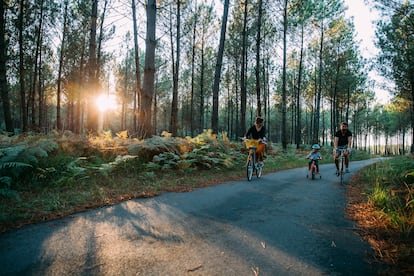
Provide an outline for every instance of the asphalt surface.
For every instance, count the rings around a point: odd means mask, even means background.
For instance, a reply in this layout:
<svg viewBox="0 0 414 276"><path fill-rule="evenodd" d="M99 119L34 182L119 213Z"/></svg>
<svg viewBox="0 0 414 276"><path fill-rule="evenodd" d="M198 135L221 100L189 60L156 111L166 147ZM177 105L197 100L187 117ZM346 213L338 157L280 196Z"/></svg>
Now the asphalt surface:
<svg viewBox="0 0 414 276"><path fill-rule="evenodd" d="M346 205L345 188L334 174L334 165L320 165L322 178L314 180L306 179L306 168L293 169L265 175L260 179L234 181L185 193L167 193L153 198L130 200L117 205L77 214L63 219L27 226L21 229L0 234L0 275L297 275L378 275L383 267L368 262L371 252L370 246L354 232L354 223L346 218L344 211ZM345 185L355 172L375 160L350 162L351 173L345 175Z"/></svg>

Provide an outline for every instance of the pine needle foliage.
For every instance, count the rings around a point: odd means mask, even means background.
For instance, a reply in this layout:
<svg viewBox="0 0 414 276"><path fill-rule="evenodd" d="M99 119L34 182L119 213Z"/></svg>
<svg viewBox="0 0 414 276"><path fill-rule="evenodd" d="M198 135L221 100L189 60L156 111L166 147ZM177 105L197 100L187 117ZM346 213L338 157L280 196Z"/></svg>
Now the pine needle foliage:
<svg viewBox="0 0 414 276"><path fill-rule="evenodd" d="M414 235L414 155L398 157L383 161L365 170L362 176L368 183L366 187L369 199L377 209L383 213L385 217L389 218L391 228L397 228L405 235L409 236Z"/></svg>

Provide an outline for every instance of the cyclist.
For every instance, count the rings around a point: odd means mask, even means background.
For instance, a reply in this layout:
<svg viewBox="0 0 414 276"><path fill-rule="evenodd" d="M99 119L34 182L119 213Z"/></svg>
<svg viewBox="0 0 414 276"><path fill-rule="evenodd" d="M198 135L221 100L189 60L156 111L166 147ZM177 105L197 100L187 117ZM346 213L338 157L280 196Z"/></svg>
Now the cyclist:
<svg viewBox="0 0 414 276"><path fill-rule="evenodd" d="M340 122L340 130L335 133L334 138L334 160L336 167L336 174L339 174L339 165L338 158L340 154L340 150L338 149L345 149L344 153L345 161L345 172L349 174L349 155L351 152L352 139L352 135L351 131L348 130L348 123L344 122Z"/></svg>
<svg viewBox="0 0 414 276"><path fill-rule="evenodd" d="M249 128L245 134L243 139L249 138L251 136L252 139L260 141L259 142L256 151L256 161L257 161L259 165L263 165L264 154L265 150L266 139L265 134L266 130L264 124L264 119L260 117L256 117L254 125Z"/></svg>
<svg viewBox="0 0 414 276"><path fill-rule="evenodd" d="M318 160L322 159L322 158L321 154L319 150L320 150L320 146L317 144L313 144L312 146L312 150L306 157L306 159L310 159L308 166L308 170L310 170L312 162L312 159L315 163L315 165L317 169L317 173L319 174L319 169Z"/></svg>

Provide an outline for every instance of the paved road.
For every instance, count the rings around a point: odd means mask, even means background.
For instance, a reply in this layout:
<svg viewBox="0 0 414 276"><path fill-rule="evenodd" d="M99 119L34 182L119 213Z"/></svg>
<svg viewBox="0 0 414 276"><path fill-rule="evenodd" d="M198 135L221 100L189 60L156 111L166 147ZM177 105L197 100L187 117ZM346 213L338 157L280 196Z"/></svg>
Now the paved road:
<svg viewBox="0 0 414 276"><path fill-rule="evenodd" d="M113 206L74 215L64 219L28 226L15 231L0 234L0 275L238 275L377 275L381 267L373 266L366 262L372 249L353 231L354 223L345 218L344 210L346 203L344 196L344 187L340 185L332 164L321 165L322 179L307 180L305 168L293 169L265 175L260 179L254 178L251 182L243 181L232 182L187 193L167 193L154 198L132 200ZM355 171L374 161L351 162L351 173L346 175L346 183Z"/></svg>

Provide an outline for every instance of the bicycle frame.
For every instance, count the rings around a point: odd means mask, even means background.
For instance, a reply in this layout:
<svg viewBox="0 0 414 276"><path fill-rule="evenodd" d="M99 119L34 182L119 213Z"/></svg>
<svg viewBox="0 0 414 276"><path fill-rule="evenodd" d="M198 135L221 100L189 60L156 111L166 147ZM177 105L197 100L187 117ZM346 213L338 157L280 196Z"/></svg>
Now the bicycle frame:
<svg viewBox="0 0 414 276"><path fill-rule="evenodd" d="M256 159L255 161L256 155L256 147L254 146L250 146L249 149L249 153L247 161L247 177L248 181L251 181L253 174L254 169L256 166Z"/></svg>
<svg viewBox="0 0 414 276"><path fill-rule="evenodd" d="M246 167L247 169L247 177L248 181L251 181L254 172L256 172L257 179L258 178L260 178L262 173L262 166L258 166L258 164L256 161L256 153L257 145L258 141L249 139L245 141L246 143L246 148L248 148L249 152L247 159Z"/></svg>
<svg viewBox="0 0 414 276"><path fill-rule="evenodd" d="M311 159L311 163L309 169L309 171L307 176L308 178L310 174L311 175L311 179L314 180L317 174L319 174L318 169L316 165L316 161L315 159ZM318 176L321 178L321 175Z"/></svg>
<svg viewBox="0 0 414 276"><path fill-rule="evenodd" d="M338 163L339 171L338 175L340 178L340 183L343 184L344 182L344 175L345 159L344 152L348 149L346 148L338 148L338 151L340 151L340 154L338 158Z"/></svg>
<svg viewBox="0 0 414 276"><path fill-rule="evenodd" d="M311 170L311 176L314 181L315 178L316 173L317 175L317 169L316 162L313 158L311 161L310 172Z"/></svg>

